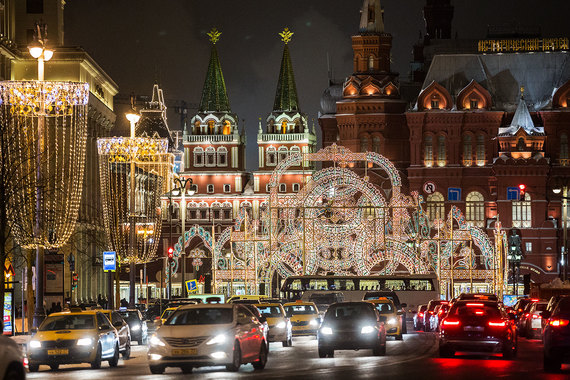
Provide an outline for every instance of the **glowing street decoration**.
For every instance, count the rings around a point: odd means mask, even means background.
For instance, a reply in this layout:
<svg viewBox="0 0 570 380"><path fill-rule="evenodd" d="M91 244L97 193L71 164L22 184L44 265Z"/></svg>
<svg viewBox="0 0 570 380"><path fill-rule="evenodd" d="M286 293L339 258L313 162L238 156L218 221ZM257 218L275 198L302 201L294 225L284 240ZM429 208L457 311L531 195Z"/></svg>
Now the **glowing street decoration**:
<svg viewBox="0 0 570 380"><path fill-rule="evenodd" d="M66 244L75 228L81 199L84 174L87 132L87 121L89 86L85 83L37 81L2 81L0 85L0 116L2 120L3 132L9 139L5 147L6 167L10 172L6 177L9 194L8 215L16 241L22 248L30 249L39 248L57 249Z"/></svg>

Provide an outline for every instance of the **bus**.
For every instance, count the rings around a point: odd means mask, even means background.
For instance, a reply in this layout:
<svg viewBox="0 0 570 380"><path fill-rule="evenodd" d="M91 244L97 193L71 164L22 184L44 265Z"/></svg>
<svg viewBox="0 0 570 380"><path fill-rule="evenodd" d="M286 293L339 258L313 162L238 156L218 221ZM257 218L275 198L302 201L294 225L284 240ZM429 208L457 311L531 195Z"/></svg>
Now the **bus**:
<svg viewBox="0 0 570 380"><path fill-rule="evenodd" d="M321 276L317 275L291 276L284 280L281 289L281 297L294 301L301 299L306 290L313 294L320 293L342 292L345 301L356 301L365 299L367 294L371 294L375 291L394 291L402 304L407 304L406 309L411 312L416 310L419 305L426 304L433 299L440 299L439 283L435 274L404 274L402 275L374 275L368 276L346 275L333 275Z"/></svg>

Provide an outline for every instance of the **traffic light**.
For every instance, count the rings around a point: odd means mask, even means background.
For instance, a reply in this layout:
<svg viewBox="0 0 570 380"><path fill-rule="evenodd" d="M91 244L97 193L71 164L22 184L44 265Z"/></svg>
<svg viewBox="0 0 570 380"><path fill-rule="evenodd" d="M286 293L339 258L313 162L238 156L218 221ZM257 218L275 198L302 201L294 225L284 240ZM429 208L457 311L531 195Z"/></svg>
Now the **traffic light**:
<svg viewBox="0 0 570 380"><path fill-rule="evenodd" d="M73 272L72 275L72 288L75 289L77 288L78 284L78 274L75 272Z"/></svg>
<svg viewBox="0 0 570 380"><path fill-rule="evenodd" d="M525 200L526 186L525 184L519 184L519 199L520 201L524 201Z"/></svg>
<svg viewBox="0 0 570 380"><path fill-rule="evenodd" d="M174 251L172 247L169 247L168 250L168 258L171 259L173 258L173 251Z"/></svg>

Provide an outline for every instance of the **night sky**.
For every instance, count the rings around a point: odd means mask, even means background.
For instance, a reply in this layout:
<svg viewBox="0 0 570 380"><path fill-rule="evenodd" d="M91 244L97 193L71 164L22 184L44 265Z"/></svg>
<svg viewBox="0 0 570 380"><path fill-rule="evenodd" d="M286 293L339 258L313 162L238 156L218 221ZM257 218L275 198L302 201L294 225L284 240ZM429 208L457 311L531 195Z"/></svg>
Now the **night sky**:
<svg viewBox="0 0 570 380"><path fill-rule="evenodd" d="M328 85L327 58L329 54L335 80L341 81L352 72L352 53L350 37L358 32L359 15L363 0L151 0L67 0L65 8L65 44L73 46L82 46L114 80L119 86L121 95L135 94L150 95L155 79L159 82L167 99L184 100L189 103L199 103L210 52L210 44L205 33L216 26L222 33L218 49L232 110L240 117L240 128L245 125L248 138L248 170L255 169L257 164L256 141L258 118L265 120L273 105L283 46L277 34L287 26L295 33L290 46L301 110L308 114L309 124L313 118L318 129L317 118L321 94ZM455 7L452 32L460 38L485 38L488 24L495 25L514 24L540 26L543 37L570 37L570 2L561 0L499 0L451 1ZM385 30L393 35L392 69L400 73L402 82L407 80L412 46L418 39L419 32L426 33L422 11L426 0L386 0L381 2L385 10ZM169 123L172 130L180 127L174 114L169 112ZM126 124L118 114L119 125L114 132L121 133L121 126Z"/></svg>

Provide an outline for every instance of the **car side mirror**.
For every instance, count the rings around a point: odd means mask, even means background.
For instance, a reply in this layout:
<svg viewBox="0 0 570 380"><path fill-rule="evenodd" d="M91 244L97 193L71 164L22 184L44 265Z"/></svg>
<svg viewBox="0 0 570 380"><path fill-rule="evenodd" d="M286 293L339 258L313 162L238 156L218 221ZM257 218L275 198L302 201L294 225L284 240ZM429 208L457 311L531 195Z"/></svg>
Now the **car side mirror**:
<svg viewBox="0 0 570 380"><path fill-rule="evenodd" d="M402 308L406 308L408 306L407 303L402 303L401 306Z"/></svg>

